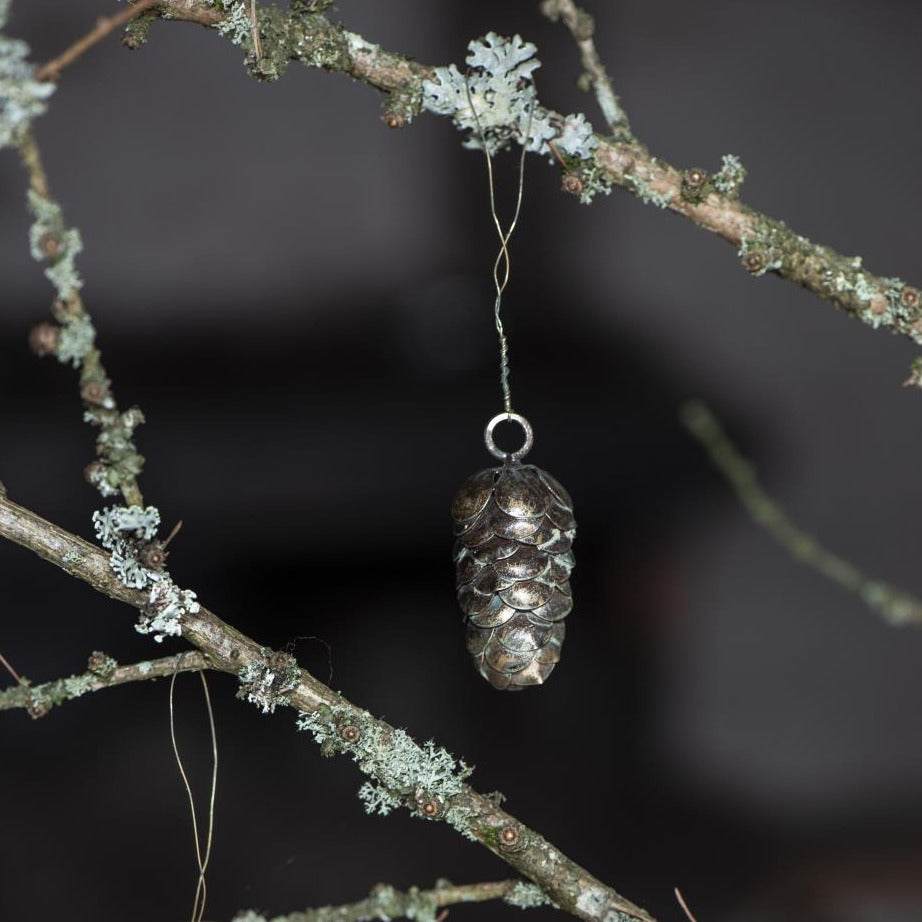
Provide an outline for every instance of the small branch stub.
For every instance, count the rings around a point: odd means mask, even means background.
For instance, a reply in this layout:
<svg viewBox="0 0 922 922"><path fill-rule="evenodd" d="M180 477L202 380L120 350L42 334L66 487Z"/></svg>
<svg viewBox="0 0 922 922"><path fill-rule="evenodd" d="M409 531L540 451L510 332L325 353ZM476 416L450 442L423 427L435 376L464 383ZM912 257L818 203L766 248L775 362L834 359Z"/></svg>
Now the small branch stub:
<svg viewBox="0 0 922 922"><path fill-rule="evenodd" d="M761 252L757 250L749 250L742 256L741 261L743 266L750 274L757 275L761 274L765 267L765 259Z"/></svg>
<svg viewBox="0 0 922 922"><path fill-rule="evenodd" d="M40 357L55 354L58 348L59 340L59 327L49 322L41 322L32 327L28 338L30 348L34 354Z"/></svg>

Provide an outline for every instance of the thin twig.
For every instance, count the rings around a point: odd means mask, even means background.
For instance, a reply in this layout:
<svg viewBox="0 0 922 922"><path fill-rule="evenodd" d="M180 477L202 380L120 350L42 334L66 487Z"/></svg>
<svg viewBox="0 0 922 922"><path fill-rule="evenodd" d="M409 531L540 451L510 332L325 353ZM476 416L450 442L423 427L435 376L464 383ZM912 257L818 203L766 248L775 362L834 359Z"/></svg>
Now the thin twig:
<svg viewBox="0 0 922 922"><path fill-rule="evenodd" d="M262 55L260 40L258 20L258 9L256 0L251 0L250 10L251 28L251 35L255 59L258 61L261 59Z"/></svg>
<svg viewBox="0 0 922 922"><path fill-rule="evenodd" d="M674 890L676 898L685 914L689 920L689 922L698 922L688 906L678 887L677 886Z"/></svg>
<svg viewBox="0 0 922 922"><path fill-rule="evenodd" d="M54 345L46 351L56 352L61 341L61 332L77 323L88 331L90 343L79 362L78 382L86 419L99 427L102 435L96 440L97 458L84 471L84 477L106 497L117 491L121 493L127 505L143 506L143 496L137 480L145 460L137 450L134 441L134 429L143 422L143 415L136 407L123 412L118 407L99 349L95 345L95 331L92 320L79 291L74 289L66 301L59 299L52 304L52 313L61 325L39 324L34 330L50 328ZM28 174L31 191L49 207L57 208L57 203L52 198L39 147L32 131L26 130L19 135L17 142L21 160ZM46 258L53 263L61 257L54 250L49 250Z"/></svg>
<svg viewBox="0 0 922 922"><path fill-rule="evenodd" d="M26 684L22 678L1 652L0 655L0 662L5 668L17 683L19 686L25 686Z"/></svg>
<svg viewBox="0 0 922 922"><path fill-rule="evenodd" d="M365 899L349 904L311 908L268 919L253 912L238 914L237 919L245 918L249 922L373 922L380 919L417 918L431 918L436 909L443 910L435 917L437 921L448 913L448 906L465 903L482 902L507 898L520 881L504 880L464 885L437 884L435 888L423 890L414 887L406 891L400 891L388 885L378 884Z"/></svg>
<svg viewBox="0 0 922 922"><path fill-rule="evenodd" d="M712 462L728 481L751 518L758 524L796 560L815 569L841 587L858 595L869 608L892 624L922 624L922 601L899 589L868 577L851 564L822 547L814 538L792 522L760 484L754 467L741 453L726 434L716 416L701 401L690 401L682 407L681 418L684 425L706 450Z"/></svg>
<svg viewBox="0 0 922 922"><path fill-rule="evenodd" d="M23 166L27 173L31 191L44 198L48 198L49 192L48 180L43 166L39 149L33 133L28 129L19 135L18 148Z"/></svg>
<svg viewBox="0 0 922 922"><path fill-rule="evenodd" d="M34 77L41 81L53 81L58 78L62 70L111 33L139 16L144 12L159 4L162 0L138 0L134 4L116 14L98 19L95 27L59 55L38 69Z"/></svg>
<svg viewBox="0 0 922 922"><path fill-rule="evenodd" d="M90 660L88 672L33 686L20 679L19 686L0 691L0 711L19 708L27 710L33 718L45 716L54 706L88 693L125 684L174 675L179 672L197 671L209 668L207 658L199 651L190 651L163 658L129 665L118 665L114 660L99 653L94 653Z"/></svg>
<svg viewBox="0 0 922 922"><path fill-rule="evenodd" d="M569 30L579 50L582 64L591 82L599 106L613 134L629 135L630 131L629 121L614 90L594 43L594 18L571 0L546 0L541 5L542 13L552 20L562 19Z"/></svg>

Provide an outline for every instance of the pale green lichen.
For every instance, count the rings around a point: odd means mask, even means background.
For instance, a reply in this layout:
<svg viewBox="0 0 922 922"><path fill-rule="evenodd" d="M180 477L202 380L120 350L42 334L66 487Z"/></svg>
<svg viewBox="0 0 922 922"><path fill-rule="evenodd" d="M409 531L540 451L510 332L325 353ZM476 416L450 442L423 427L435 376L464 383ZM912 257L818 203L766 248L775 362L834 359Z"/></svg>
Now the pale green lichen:
<svg viewBox="0 0 922 922"><path fill-rule="evenodd" d="M160 513L153 505L146 508L135 506L114 506L93 512L93 522L97 537L104 548L110 552L109 564L123 585L135 589L151 589L135 629L141 634L153 634L156 642L161 642L167 636L179 636L182 632L182 619L184 615L196 613L201 609L194 591L179 589L165 570L157 570L144 566L138 556L141 549L155 539L160 523Z"/></svg>
<svg viewBox="0 0 922 922"><path fill-rule="evenodd" d="M438 898L433 891L411 887L405 893L387 884L377 884L367 898L357 903L340 906L326 906L274 917L271 922L361 922L365 920L378 920L382 922L403 918L416 922L435 922L440 908ZM269 922L265 916L253 910L238 912L232 922Z"/></svg>
<svg viewBox="0 0 922 922"><path fill-rule="evenodd" d="M86 314L75 317L66 317L59 330L58 346L55 354L59 361L65 364L69 363L76 368L81 366L87 355L94 346L96 333L94 326ZM107 398L110 403L112 398Z"/></svg>
<svg viewBox="0 0 922 922"><path fill-rule="evenodd" d="M101 651L94 651L90 656L88 662L88 671L93 674L104 679L110 679L114 674L118 667L118 662L112 657Z"/></svg>
<svg viewBox="0 0 922 922"><path fill-rule="evenodd" d="M746 170L741 161L737 156L730 154L722 156L722 164L720 170L714 174L711 181L715 189L723 195L733 198L737 197L746 176Z"/></svg>
<svg viewBox="0 0 922 922"><path fill-rule="evenodd" d="M371 782L363 782L357 793L358 798L363 804L366 813L370 815L376 815L386 816L401 806L401 801L379 785Z"/></svg>
<svg viewBox="0 0 922 922"><path fill-rule="evenodd" d="M748 234L742 235L738 253L744 265L751 274L757 277L782 267L785 242L785 229L771 222L759 220Z"/></svg>
<svg viewBox="0 0 922 922"><path fill-rule="evenodd" d="M161 578L151 588L148 601L135 628L138 633L154 635L154 640L159 643L167 636L179 636L182 632L182 620L185 615L197 613L200 609L195 592L181 589L165 574L160 574Z"/></svg>
<svg viewBox="0 0 922 922"><path fill-rule="evenodd" d="M534 883L518 881L504 898L505 903L523 909L534 908L546 905L551 905L551 901L544 891Z"/></svg>
<svg viewBox="0 0 922 922"><path fill-rule="evenodd" d="M423 802L427 799L435 799L444 803L461 792L473 769L430 740L420 746L404 730L384 728L368 714L324 706L313 712L303 712L299 715L298 728L311 732L325 753L348 752L359 767L371 780L362 786L359 795L367 811L386 815L402 803ZM352 730L352 739L345 738L344 728Z"/></svg>
<svg viewBox="0 0 922 922"><path fill-rule="evenodd" d="M257 705L264 714L274 713L277 706L287 702L286 694L297 686L300 679L300 670L294 657L282 652L275 653L262 649L263 659L250 661L238 674L241 687L237 696Z"/></svg>
<svg viewBox="0 0 922 922"><path fill-rule="evenodd" d="M55 89L54 83L35 80L33 68L27 61L30 49L25 42L0 34L0 149L17 144L24 131L28 129L33 119L44 113L47 108L46 102ZM0 0L0 31L6 26L11 0Z"/></svg>
<svg viewBox="0 0 922 922"><path fill-rule="evenodd" d="M627 173L624 178L628 187L644 204L650 204L663 209L668 208L675 196L674 190L661 191L656 189L647 181L631 173Z"/></svg>
<svg viewBox="0 0 922 922"><path fill-rule="evenodd" d="M114 401L108 396L104 402L113 406L84 411L84 421L101 429L96 441L97 464L88 469L87 476L91 484L97 488L104 497L115 496L123 486L132 484L143 468L144 458L138 453L133 441L134 430L145 420L140 408L133 407L119 414L114 408Z"/></svg>
<svg viewBox="0 0 922 922"><path fill-rule="evenodd" d="M477 843L481 840L471 831L469 824L469 816L468 811L454 804L449 804L442 817L446 823L471 842Z"/></svg>
<svg viewBox="0 0 922 922"><path fill-rule="evenodd" d="M61 209L58 203L29 189L28 200L34 219L30 229L30 252L37 261L51 261L51 266L45 270L46 277L52 282L59 298L66 302L79 292L82 282L74 264L75 257L82 251L82 241L78 230L65 226Z"/></svg>
<svg viewBox="0 0 922 922"><path fill-rule="evenodd" d="M435 895L427 891L423 891L416 887L411 887L405 894L388 885L377 885L371 893L370 900L374 903L375 917L383 922L401 917L418 922L435 922L439 907Z"/></svg>
<svg viewBox="0 0 922 922"><path fill-rule="evenodd" d="M147 568L138 560L137 553L139 546L154 539L160 524L160 515L156 507L150 506L145 509L138 506L112 506L93 513L92 519L96 535L103 547L110 552L110 566L124 585L130 588L143 589L161 580L164 574Z"/></svg>
<svg viewBox="0 0 922 922"><path fill-rule="evenodd" d="M226 11L228 15L213 27L222 35L229 39L233 44L242 45L246 42L251 42L252 26L248 5L240 0L236 2L224 3L216 3L215 5Z"/></svg>
<svg viewBox="0 0 922 922"><path fill-rule="evenodd" d="M435 68L435 78L422 83L422 106L437 114L450 116L458 129L469 133L464 143L466 147L480 149L484 146L492 154L515 141L525 146L527 150L553 156L549 141L561 154L580 159L590 158L598 143L591 126L582 114L560 115L538 105L532 74L541 64L535 56L536 46L516 35L508 39L491 32L481 39L472 40L468 46L468 72L463 75L454 64Z"/></svg>

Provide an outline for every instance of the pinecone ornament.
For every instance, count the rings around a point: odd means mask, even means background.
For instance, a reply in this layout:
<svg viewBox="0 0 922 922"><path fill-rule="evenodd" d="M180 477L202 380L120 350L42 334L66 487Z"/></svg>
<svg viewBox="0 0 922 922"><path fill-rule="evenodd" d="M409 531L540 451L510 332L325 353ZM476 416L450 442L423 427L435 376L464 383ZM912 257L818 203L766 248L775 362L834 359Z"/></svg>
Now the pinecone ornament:
<svg viewBox="0 0 922 922"><path fill-rule="evenodd" d="M478 472L466 480L453 500L452 512L457 538L454 549L459 600L467 625L467 647L480 674L495 688L513 690L544 683L558 661L565 634L564 619L573 607L569 576L575 562L571 550L576 528L571 497L555 478L535 466L520 464L520 452L507 456L503 466Z"/></svg>

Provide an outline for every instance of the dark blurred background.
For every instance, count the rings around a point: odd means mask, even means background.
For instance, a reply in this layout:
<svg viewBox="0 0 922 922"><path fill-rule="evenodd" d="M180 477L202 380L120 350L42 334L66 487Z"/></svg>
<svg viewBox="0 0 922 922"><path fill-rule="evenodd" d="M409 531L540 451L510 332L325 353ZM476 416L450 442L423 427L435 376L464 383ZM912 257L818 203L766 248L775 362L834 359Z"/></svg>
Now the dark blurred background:
<svg viewBox="0 0 922 922"><path fill-rule="evenodd" d="M469 667L454 595L448 502L463 477L488 463L481 427L500 408L489 270L494 250L482 159L462 149L450 123L427 115L400 133L383 127L377 93L345 78L295 67L275 86L248 78L236 48L194 25L157 23L145 49L131 54L113 38L71 67L37 129L55 192L84 237L85 292L120 402L143 407L144 493L170 523L185 522L170 559L175 577L228 620L268 645L291 646L308 669L357 702L476 764L475 785L505 791L511 811L663 921L682 918L671 889L680 886L701 922L898 922L922 918L922 632L890 628L815 573L799 567L752 525L677 423L677 405L691 395L707 399L757 462L770 489L795 518L832 548L882 578L922 592L918 570L922 395L899 387L918 348L860 325L788 282L748 277L727 245L618 191L587 208L559 192L557 171L531 161L506 310L516 406L537 428L532 460L556 474L574 493L580 523L572 616L562 662L546 687L514 696L492 691ZM743 198L807 235L864 258L871 270L922 282L917 253L922 125L919 116L921 6L906 2L667 3L594 3L599 45L640 138L672 163L715 170L723 153L737 153L750 171ZM187 919L195 880L187 804L170 749L166 682L108 691L65 705L37 723L15 712L0 719L0 919ZM208 918L225 921L244 906L274 913L361 898L377 880L403 886L505 877L504 864L440 824L366 817L354 793L363 779L350 763L324 760L287 711L267 719L234 699L234 679L213 677L221 760ZM28 254L23 175L12 151L0 157L0 387L0 474L12 498L86 537L99 499L80 479L93 450L70 369L28 353L26 332L48 312L50 289ZM35 682L81 671L94 648L129 662L183 648L135 634L133 612L94 594L20 548L0 543L0 652ZM467 40L488 30L520 33L539 44L541 100L600 122L592 99L575 88L579 60L567 32L539 18L533 2L341 3L347 27L432 64L463 60ZM14 0L10 28L46 60L113 7L102 0ZM200 687L185 676L177 686L177 733L204 804L209 750ZM519 910L493 905L452 909L457 919L512 920ZM501 202L513 200L510 157L499 163Z"/></svg>

